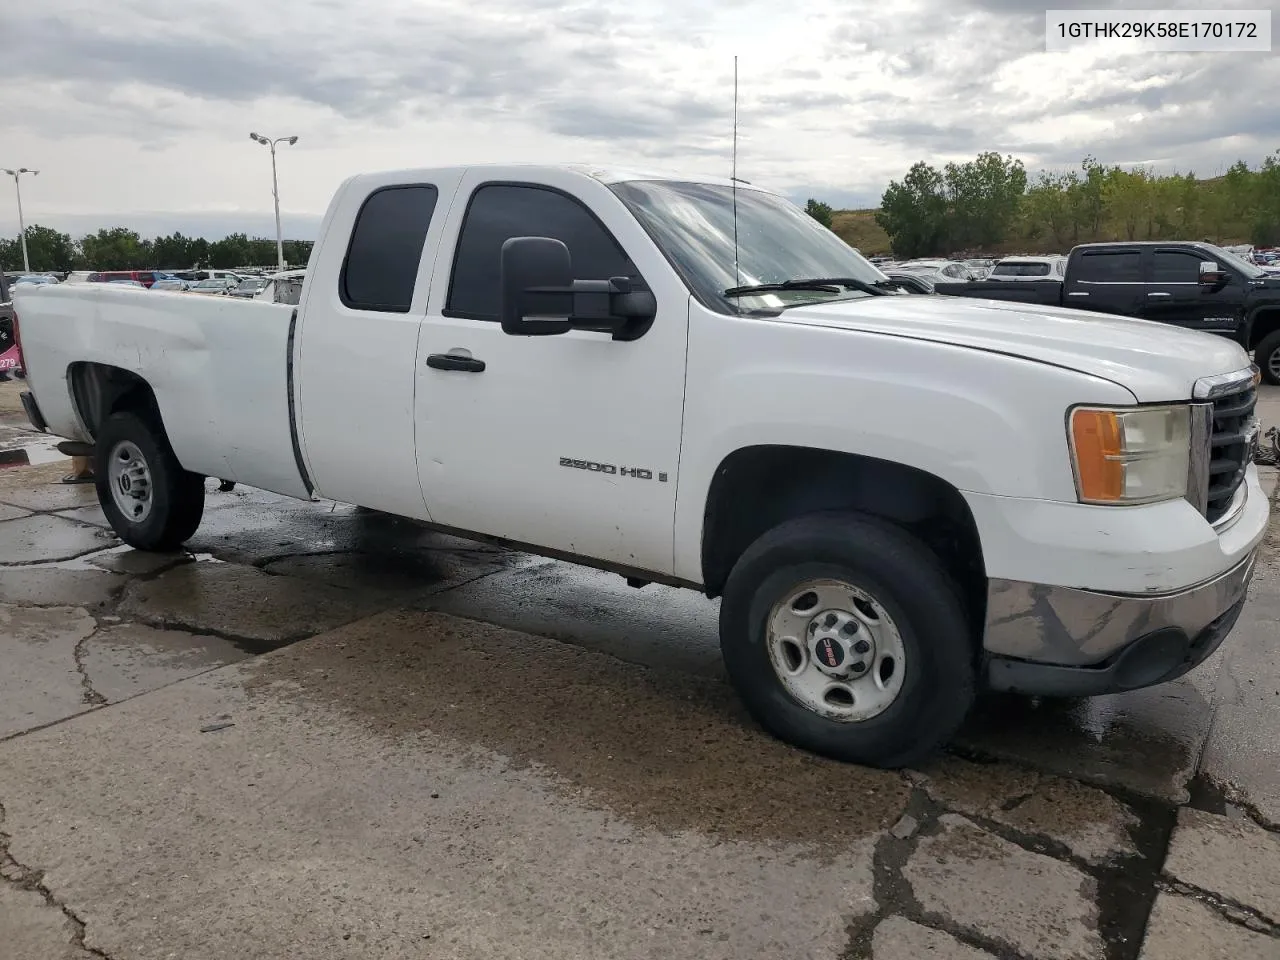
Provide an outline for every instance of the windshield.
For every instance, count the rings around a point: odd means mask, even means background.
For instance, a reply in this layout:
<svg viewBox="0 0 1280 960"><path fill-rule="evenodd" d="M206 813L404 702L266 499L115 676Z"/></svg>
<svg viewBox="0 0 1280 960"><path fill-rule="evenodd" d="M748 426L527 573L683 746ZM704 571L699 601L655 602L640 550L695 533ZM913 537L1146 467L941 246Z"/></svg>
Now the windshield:
<svg viewBox="0 0 1280 960"><path fill-rule="evenodd" d="M720 313L765 312L773 314L788 306L837 299L862 299L872 294L850 288L842 291L788 290L727 298L725 289L809 278L853 278L869 284L886 281L888 277L836 236L794 205L773 195L746 188L737 189L737 273L735 277L734 191L728 186L674 181L629 181L610 187L635 215L701 303Z"/></svg>
<svg viewBox="0 0 1280 960"><path fill-rule="evenodd" d="M1202 248L1210 252L1213 257L1226 262L1237 269L1247 278L1256 279L1267 276L1267 272L1235 254L1215 245L1209 244L1200 244Z"/></svg>

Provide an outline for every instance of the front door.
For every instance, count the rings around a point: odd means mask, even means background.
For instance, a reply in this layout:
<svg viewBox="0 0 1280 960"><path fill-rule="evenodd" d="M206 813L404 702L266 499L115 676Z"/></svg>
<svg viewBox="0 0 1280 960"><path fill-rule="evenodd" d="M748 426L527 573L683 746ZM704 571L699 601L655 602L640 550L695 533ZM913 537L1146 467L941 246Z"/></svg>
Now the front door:
<svg viewBox="0 0 1280 960"><path fill-rule="evenodd" d="M672 568L674 506L682 420L689 294L634 220L603 183L567 171L546 173L534 184L491 168L465 175L446 230L457 243L452 265L443 256L456 245L445 242L417 351L415 417L421 486L430 515L435 523L632 569L668 573ZM520 236L553 237L568 245L576 279L601 279L624 275L655 293L658 310L652 325L633 341L614 340L609 333L583 330L548 336L505 335L499 323L499 262L503 241Z"/></svg>
<svg viewBox="0 0 1280 960"><path fill-rule="evenodd" d="M1151 259L1140 315L1147 319L1209 332L1234 333L1240 321L1243 298L1240 294L1239 280L1233 276L1227 284L1217 289L1199 284L1199 266L1206 257L1192 250L1156 248Z"/></svg>

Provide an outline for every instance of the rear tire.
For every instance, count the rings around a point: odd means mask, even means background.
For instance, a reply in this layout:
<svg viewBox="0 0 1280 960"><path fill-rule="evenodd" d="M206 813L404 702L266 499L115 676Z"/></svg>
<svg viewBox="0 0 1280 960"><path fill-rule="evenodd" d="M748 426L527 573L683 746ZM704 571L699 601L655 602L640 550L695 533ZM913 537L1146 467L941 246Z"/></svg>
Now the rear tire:
<svg viewBox="0 0 1280 960"><path fill-rule="evenodd" d="M795 518L765 533L746 550L733 569L724 588L720 620L721 648L729 675L750 713L766 730L788 743L839 760L886 768L904 767L932 754L956 732L975 697L975 647L957 586L930 549L900 528L871 516L853 513L832 513Z"/></svg>
<svg viewBox="0 0 1280 960"><path fill-rule="evenodd" d="M1255 350L1255 361L1260 370L1264 382L1273 385L1280 385L1280 329L1261 339Z"/></svg>
<svg viewBox="0 0 1280 960"><path fill-rule="evenodd" d="M95 481L100 505L114 532L124 541L137 549L162 552L175 550L194 534L202 518L204 502L204 477L182 469L157 420L132 411L122 411L109 416L98 432L95 454Z"/></svg>

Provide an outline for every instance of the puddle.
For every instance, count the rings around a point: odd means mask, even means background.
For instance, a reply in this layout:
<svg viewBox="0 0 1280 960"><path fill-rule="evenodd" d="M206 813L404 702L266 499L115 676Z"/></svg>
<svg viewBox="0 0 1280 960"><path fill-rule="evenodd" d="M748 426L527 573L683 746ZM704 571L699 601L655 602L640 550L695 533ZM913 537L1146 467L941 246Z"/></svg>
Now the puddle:
<svg viewBox="0 0 1280 960"><path fill-rule="evenodd" d="M0 469L27 466L36 466L70 459L56 448L61 439L41 435L32 439L6 445L6 449L0 450Z"/></svg>

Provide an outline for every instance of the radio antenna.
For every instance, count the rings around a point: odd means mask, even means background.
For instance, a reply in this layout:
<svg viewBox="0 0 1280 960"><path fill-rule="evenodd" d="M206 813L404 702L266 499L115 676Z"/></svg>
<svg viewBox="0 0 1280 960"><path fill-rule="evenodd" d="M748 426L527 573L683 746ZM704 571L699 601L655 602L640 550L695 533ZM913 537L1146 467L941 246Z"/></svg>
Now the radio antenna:
<svg viewBox="0 0 1280 960"><path fill-rule="evenodd" d="M734 59L733 116L733 125L731 163L731 183L734 253L734 286L741 286L741 277L739 263L738 223L736 162L738 131L738 58L735 54ZM741 297L734 297L737 313L741 314Z"/></svg>

